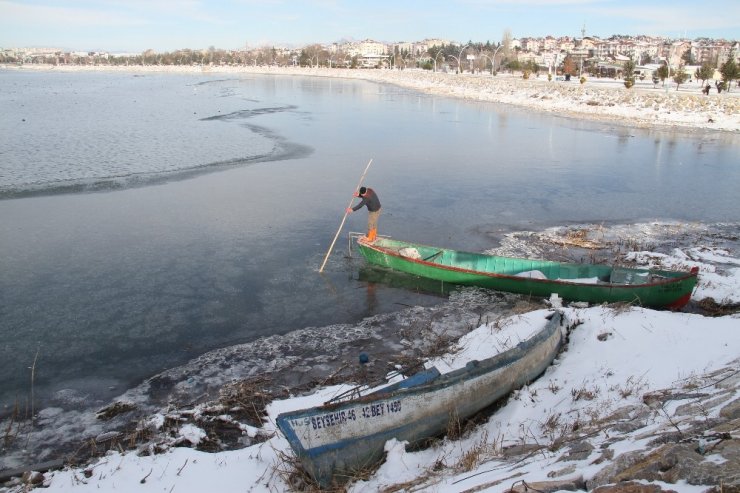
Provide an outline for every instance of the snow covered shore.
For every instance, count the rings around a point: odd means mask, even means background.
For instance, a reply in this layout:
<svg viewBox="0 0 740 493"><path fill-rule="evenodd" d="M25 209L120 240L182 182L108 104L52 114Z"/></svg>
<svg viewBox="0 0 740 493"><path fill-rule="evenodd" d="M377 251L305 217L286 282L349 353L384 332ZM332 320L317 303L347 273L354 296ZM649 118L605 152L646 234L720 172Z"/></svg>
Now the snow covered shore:
<svg viewBox="0 0 740 493"><path fill-rule="evenodd" d="M378 491L427 491L440 493L470 491L506 491L518 484L521 491L589 490L624 480L653 486L655 492L700 493L720 484L730 485L738 470L737 441L740 336L737 317L706 318L694 314L659 312L636 308L622 311L604 307L564 310L569 323L579 324L571 333L568 349L539 380L519 391L492 418L457 440L445 439L428 449L411 452L393 439L386 444L387 459L378 470L349 484L347 491L358 493ZM242 449L211 454L180 446L160 453L113 452L83 468L70 468L39 479L49 492L104 491L140 492L151 491L199 492L206 491L301 491L307 487L285 459L292 454L285 438L278 433L265 442ZM483 325L461 340L456 350L437 361L454 367L455 359L475 358L482 349L516 343L544 322L545 309ZM275 432L274 421L279 412L317 405L348 388L334 385L309 396L272 403L264 430ZM182 441L197 444L206 434L188 423L181 428Z"/></svg>
<svg viewBox="0 0 740 493"><path fill-rule="evenodd" d="M737 484L740 473L740 398L740 319L736 309L717 317L649 310L626 306L584 306L577 304L562 309L571 326L567 348L539 379L513 394L501 408L457 439L446 438L423 450L409 451L398 441L387 442L387 459L379 469L346 485L349 492L400 491L460 492L534 489L538 491L589 490L627 480L637 484L631 491L702 493ZM165 409L140 422L140 434L154 433L154 438L127 452L113 451L85 465L28 477L49 488L44 491L185 491L301 491L306 485L289 460L292 453L285 438L275 431L275 417L282 412L318 405L353 385L348 381L339 385L326 384L309 393L271 401L261 427L256 429L237 417L238 409L204 404L191 409ZM637 232L668 229L687 229L688 238L682 245L666 239L670 249L663 253L654 250L631 252L628 257L641 265L700 269L699 284L692 297L697 302L712 300L730 307L740 305L740 259L737 254L737 223L715 232L696 225L658 225L638 225ZM427 360L442 371L511 347L542 326L547 309L542 308L489 320L464 335L447 353ZM201 450L211 439L205 429L186 416L233 424L244 436L262 436L266 440L236 449L212 453ZM449 331L447 320L436 317L438 324L429 324L431 331ZM8 492L26 491L27 484L8 484ZM608 241L611 236L595 232L593 237ZM566 234L561 228L543 235Z"/></svg>
<svg viewBox="0 0 740 493"><path fill-rule="evenodd" d="M414 70L340 69L293 67L261 67L257 66L233 67L151 66L128 67L25 65L18 70L168 72L294 75L359 79L391 84L425 93L493 103L503 103L573 118L606 120L625 125L637 127L670 126L740 132L740 91L735 87L729 92L718 94L714 88L709 95L702 95L699 81L688 82L677 89L671 80L655 86L650 81L637 81L635 87L627 90L619 80L588 78L583 85L575 77L570 81L548 81L546 74L524 80L520 74L460 74Z"/></svg>

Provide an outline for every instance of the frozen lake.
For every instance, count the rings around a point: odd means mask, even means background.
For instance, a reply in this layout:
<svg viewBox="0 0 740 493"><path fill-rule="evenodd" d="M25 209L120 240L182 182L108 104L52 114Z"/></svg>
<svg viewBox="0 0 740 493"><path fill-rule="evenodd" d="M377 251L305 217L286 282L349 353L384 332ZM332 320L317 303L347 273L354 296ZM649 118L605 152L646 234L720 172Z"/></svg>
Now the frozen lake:
<svg viewBox="0 0 740 493"><path fill-rule="evenodd" d="M0 401L5 407L28 399L34 362L33 390L37 405L57 404L72 395L96 407L146 378L213 349L309 327L353 322L406 305L435 306L442 298L431 294L366 280L360 259L347 259L346 233L341 236L322 276L317 272L365 164L373 158L365 183L377 190L383 205L379 233L424 243L469 250L492 249L507 232L578 223L615 224L657 220L710 223L737 221L740 136L717 133L640 129L535 114L504 106L441 98L368 82L304 77L45 73L0 71L0 326ZM365 211L350 216L344 231L363 231Z"/></svg>

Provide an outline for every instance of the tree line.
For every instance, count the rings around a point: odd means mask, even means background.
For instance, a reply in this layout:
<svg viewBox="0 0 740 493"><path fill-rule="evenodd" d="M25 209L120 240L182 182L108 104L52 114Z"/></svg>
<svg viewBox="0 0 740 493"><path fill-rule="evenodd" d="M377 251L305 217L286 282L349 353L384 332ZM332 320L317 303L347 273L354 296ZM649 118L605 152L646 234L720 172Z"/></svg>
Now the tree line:
<svg viewBox="0 0 740 493"><path fill-rule="evenodd" d="M676 90L684 83L692 77L686 70L685 57L681 64L676 68L672 70L666 63L661 64L653 75L653 82L656 86L659 81L664 85L666 80L670 78L676 85ZM733 81L740 82L740 70L736 62L734 52L731 52L727 61L720 65L719 72L721 76L721 80L715 82L715 86L718 92L729 91ZM710 86L707 81L714 79L717 68L712 64L705 62L693 72L693 77L702 83L703 92L708 95ZM635 64L632 58L624 64L624 83L627 88L633 87L635 81Z"/></svg>
<svg viewBox="0 0 740 493"><path fill-rule="evenodd" d="M34 57L31 62L48 64L103 65L119 66L134 65L262 65L359 68L360 57L340 50L331 52L319 44L313 44L298 50L287 52L269 46L250 50L221 50L212 46L205 50L185 49L161 53L150 50L131 56L102 55L93 53L86 56L68 53L58 53ZM467 70L495 74L501 70L522 72L526 78L531 74L537 75L545 68L531 59L519 61L520 47L512 47L511 33L505 32L501 43L483 43L470 41L464 45L452 44L431 47L427 50L414 53L396 46L392 53L377 63L376 68L419 68L427 70L436 70L444 66L459 72ZM590 60L579 60L580 69L576 67L576 59L567 53L561 62L555 68L556 74L562 74L568 77L584 73L590 76L601 76L598 65ZM691 63L691 58L685 54L679 67L674 69L663 63L654 74L653 83L671 78L679 86L691 77L685 70L685 65ZM729 90L733 81L740 79L740 72L733 52L719 68L722 78L717 84L717 91ZM704 84L713 79L716 67L705 62L692 76ZM628 60L621 70L626 87L631 87L635 81L633 60ZM27 61L8 54L0 54L0 63L22 63ZM470 61L463 54L474 54Z"/></svg>

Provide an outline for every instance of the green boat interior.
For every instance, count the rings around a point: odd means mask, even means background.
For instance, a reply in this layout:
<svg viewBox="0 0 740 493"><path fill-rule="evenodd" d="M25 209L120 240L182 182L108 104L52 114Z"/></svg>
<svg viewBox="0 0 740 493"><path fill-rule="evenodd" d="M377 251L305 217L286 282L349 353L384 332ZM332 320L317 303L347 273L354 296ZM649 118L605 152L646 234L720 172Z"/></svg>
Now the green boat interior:
<svg viewBox="0 0 740 493"><path fill-rule="evenodd" d="M631 285L648 284L672 277L671 272L661 272L593 264L572 264L543 260L503 257L471 252L463 252L435 247L402 242L388 238L379 238L373 245L393 252L402 257L429 262L442 266L486 273L490 273L534 279L567 282L576 282L580 284L614 284Z"/></svg>

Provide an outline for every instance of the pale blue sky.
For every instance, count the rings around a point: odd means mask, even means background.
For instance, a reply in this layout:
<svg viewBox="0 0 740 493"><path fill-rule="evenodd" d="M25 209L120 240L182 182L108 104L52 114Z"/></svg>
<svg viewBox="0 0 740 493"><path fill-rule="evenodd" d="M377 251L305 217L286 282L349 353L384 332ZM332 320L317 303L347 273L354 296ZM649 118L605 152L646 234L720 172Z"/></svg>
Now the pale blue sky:
<svg viewBox="0 0 740 493"><path fill-rule="evenodd" d="M395 0L358 1L353 0L0 0L0 48L35 46L89 51L138 52L151 48L157 51L172 51L183 48L218 48L229 49L267 45L298 46L316 42L327 43L345 39L372 39L385 42L416 41L426 38L440 38L455 42L500 41L504 30L509 29L514 37L554 35L578 36L585 23L586 34L607 37L614 34L703 37L740 39L740 0Z"/></svg>

